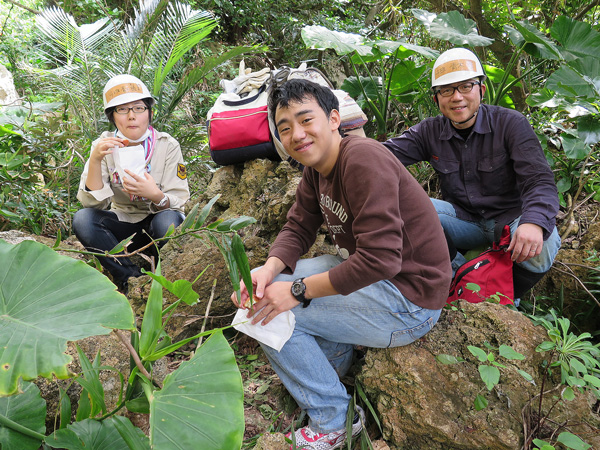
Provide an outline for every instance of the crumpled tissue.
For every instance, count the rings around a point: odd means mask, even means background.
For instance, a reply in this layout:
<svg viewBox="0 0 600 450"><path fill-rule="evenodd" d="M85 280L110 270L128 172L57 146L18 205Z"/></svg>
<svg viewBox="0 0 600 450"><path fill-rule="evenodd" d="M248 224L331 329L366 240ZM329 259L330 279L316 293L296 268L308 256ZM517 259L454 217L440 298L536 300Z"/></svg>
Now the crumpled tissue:
<svg viewBox="0 0 600 450"><path fill-rule="evenodd" d="M291 336L295 326L295 316L293 312L289 310L279 314L265 326L261 325L262 321L253 326L251 322L252 318L247 317L248 310L239 308L232 322L234 328L255 339L262 343L271 347L279 351Z"/></svg>

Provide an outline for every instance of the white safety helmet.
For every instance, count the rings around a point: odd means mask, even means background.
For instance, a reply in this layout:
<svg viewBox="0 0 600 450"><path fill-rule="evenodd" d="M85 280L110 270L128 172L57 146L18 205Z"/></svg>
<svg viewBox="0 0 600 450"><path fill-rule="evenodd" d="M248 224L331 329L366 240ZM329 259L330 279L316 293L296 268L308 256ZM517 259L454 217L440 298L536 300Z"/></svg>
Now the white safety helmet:
<svg viewBox="0 0 600 450"><path fill-rule="evenodd" d="M142 81L133 75L126 74L122 74L113 77L108 81L104 88L103 95L104 109L106 109L134 101L147 98L151 99L151 106L155 102L148 89Z"/></svg>
<svg viewBox="0 0 600 450"><path fill-rule="evenodd" d="M444 52L439 56L434 65L432 72L432 88L439 86L445 85L480 77L485 78L485 74L478 58L472 51L464 48L454 48Z"/></svg>

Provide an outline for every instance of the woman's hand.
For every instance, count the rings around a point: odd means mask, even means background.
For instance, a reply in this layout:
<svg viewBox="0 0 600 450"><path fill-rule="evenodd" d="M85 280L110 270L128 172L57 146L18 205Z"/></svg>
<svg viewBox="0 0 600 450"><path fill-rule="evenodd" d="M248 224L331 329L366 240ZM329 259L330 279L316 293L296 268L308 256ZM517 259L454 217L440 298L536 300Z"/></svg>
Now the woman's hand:
<svg viewBox="0 0 600 450"><path fill-rule="evenodd" d="M124 177L122 181L123 189L128 194L146 198L157 204L164 196L163 192L158 188L152 176L146 172L141 176L135 174L128 169L124 169L125 173L130 177Z"/></svg>
<svg viewBox="0 0 600 450"><path fill-rule="evenodd" d="M100 163L104 157L108 154L112 154L115 147L123 147L127 146L129 142L127 139L123 139L115 137L107 137L99 140L93 150L90 156L90 160L95 162Z"/></svg>

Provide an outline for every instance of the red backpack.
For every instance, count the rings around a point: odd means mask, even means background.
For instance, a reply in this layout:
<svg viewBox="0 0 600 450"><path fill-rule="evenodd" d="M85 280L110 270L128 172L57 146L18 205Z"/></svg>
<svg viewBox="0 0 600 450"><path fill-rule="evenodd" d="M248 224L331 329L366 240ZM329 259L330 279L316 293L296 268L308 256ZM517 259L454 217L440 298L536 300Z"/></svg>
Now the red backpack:
<svg viewBox="0 0 600 450"><path fill-rule="evenodd" d="M513 304L514 295L513 276L513 264L510 253L506 250L510 243L510 227L505 224L500 239L493 243L492 248L485 251L475 258L467 262L458 268L451 283L447 303L462 299L472 303L481 302L495 295L499 297L499 303L503 305Z"/></svg>

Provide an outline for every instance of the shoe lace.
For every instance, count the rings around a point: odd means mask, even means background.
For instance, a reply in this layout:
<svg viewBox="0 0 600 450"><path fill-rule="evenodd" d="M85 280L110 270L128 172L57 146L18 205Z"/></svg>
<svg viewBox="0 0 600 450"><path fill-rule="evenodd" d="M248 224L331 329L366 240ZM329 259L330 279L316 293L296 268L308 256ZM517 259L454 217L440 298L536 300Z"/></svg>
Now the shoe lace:
<svg viewBox="0 0 600 450"><path fill-rule="evenodd" d="M319 433L314 431L310 428L309 427L305 427L303 431L303 433L307 439L313 440L317 440L322 438L323 437L327 436L327 433Z"/></svg>

